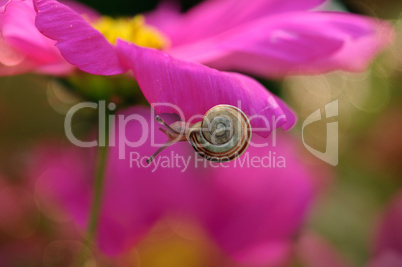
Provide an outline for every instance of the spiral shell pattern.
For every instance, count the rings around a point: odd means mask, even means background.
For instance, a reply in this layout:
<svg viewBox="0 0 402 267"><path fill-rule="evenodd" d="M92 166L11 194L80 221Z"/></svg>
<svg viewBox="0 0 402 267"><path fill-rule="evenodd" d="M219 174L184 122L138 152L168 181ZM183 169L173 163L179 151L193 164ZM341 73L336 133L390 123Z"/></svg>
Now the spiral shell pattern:
<svg viewBox="0 0 402 267"><path fill-rule="evenodd" d="M250 123L247 117L239 108L229 105L218 105L208 110L202 121L192 126L189 132L189 140L197 153L208 160L218 162L225 162L233 160L245 152L250 142L252 132L251 129Z"/></svg>

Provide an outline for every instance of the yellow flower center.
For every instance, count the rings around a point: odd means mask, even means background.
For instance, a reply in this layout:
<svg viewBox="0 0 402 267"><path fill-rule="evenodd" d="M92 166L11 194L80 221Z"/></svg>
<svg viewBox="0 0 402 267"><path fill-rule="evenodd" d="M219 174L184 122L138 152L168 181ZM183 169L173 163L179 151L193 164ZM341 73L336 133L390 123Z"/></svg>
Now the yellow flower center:
<svg viewBox="0 0 402 267"><path fill-rule="evenodd" d="M169 43L167 38L155 28L146 24L143 15L138 15L131 18L116 18L116 19L106 16L104 16L98 20L93 24L94 28L101 32L110 43L115 44L118 38L134 43L140 46L156 48L157 49L162 49L166 47Z"/></svg>

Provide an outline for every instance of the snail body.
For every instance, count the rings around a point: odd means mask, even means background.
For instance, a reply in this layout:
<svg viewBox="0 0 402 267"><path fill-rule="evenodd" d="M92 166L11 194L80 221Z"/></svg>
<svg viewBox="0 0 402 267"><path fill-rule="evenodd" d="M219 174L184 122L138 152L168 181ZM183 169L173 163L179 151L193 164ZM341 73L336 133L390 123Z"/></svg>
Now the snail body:
<svg viewBox="0 0 402 267"><path fill-rule="evenodd" d="M153 155L146 161L149 163L164 149L174 143L181 141L189 141L198 154L208 160L216 162L225 162L233 160L245 152L250 142L252 132L250 123L247 117L239 108L229 105L217 105L207 111L202 121L194 124L189 127L183 122L176 122L168 126L160 117L156 117L157 122L165 126L166 129L158 128L168 136L169 140Z"/></svg>

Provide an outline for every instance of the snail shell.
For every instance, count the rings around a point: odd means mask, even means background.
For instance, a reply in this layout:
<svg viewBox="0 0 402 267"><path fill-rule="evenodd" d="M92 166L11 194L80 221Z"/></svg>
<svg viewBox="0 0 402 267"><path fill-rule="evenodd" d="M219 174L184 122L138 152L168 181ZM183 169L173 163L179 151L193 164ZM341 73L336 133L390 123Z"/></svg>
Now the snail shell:
<svg viewBox="0 0 402 267"><path fill-rule="evenodd" d="M239 108L228 105L217 105L210 109L204 116L202 121L193 125L190 129L188 135L188 139L197 153L208 160L218 162L225 162L230 161L240 156L247 148L250 142L251 136L251 128L250 123L247 117Z"/></svg>

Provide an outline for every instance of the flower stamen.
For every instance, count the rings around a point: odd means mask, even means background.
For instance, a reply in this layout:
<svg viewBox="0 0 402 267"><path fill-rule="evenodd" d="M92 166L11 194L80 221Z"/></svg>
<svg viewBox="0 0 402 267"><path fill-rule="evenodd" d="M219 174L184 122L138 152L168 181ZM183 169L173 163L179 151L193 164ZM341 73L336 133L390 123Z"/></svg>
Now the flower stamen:
<svg viewBox="0 0 402 267"><path fill-rule="evenodd" d="M110 43L115 44L118 38L134 43L140 46L153 48L160 49L166 48L169 42L167 38L155 28L151 26L146 25L144 16L140 15L137 15L131 18L115 18L104 16L97 20L93 25L94 28L101 32Z"/></svg>

